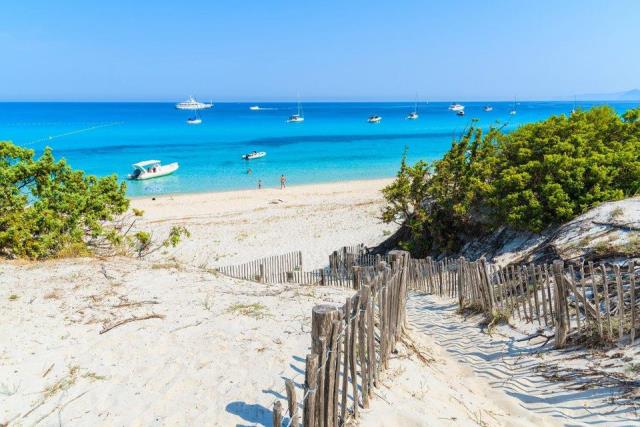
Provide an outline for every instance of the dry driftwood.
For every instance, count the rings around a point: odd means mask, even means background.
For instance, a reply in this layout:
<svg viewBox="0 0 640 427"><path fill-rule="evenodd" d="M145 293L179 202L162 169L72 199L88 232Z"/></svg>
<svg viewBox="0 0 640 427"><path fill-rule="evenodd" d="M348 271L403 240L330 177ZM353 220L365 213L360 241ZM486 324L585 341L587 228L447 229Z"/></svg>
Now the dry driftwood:
<svg viewBox="0 0 640 427"><path fill-rule="evenodd" d="M159 319L164 319L165 315L155 314L150 315L141 317L132 317L118 322L112 325L107 327L105 326L98 334L103 334L115 328L131 322L144 320L156 318Z"/></svg>

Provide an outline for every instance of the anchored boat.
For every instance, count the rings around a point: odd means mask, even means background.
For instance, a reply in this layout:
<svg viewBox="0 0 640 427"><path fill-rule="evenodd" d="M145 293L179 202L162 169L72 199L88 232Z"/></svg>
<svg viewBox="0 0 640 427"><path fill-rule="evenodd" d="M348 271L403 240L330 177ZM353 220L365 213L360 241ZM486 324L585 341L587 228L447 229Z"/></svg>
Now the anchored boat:
<svg viewBox="0 0 640 427"><path fill-rule="evenodd" d="M147 160L145 161L139 162L132 165L134 171L127 177L131 180L144 180L168 175L173 173L179 168L179 164L176 162L165 165L162 165L160 160Z"/></svg>
<svg viewBox="0 0 640 427"><path fill-rule="evenodd" d="M263 151L261 152L253 151L253 152L242 155L242 159L246 160L250 160L260 158L266 156L267 153Z"/></svg>
<svg viewBox="0 0 640 427"><path fill-rule="evenodd" d="M381 117L377 115L372 115L374 116L370 116L367 121L369 122L367 123L379 123L382 119Z"/></svg>
<svg viewBox="0 0 640 427"><path fill-rule="evenodd" d="M196 101L191 95L188 100L176 104L176 109L183 110L199 110L208 109L213 107L213 103L204 103Z"/></svg>

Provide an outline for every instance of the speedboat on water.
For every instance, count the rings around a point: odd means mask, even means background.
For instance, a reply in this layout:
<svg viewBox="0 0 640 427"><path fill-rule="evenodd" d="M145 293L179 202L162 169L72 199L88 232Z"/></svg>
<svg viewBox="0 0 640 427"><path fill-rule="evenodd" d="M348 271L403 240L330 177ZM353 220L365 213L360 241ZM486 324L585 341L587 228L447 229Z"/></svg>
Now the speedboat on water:
<svg viewBox="0 0 640 427"><path fill-rule="evenodd" d="M465 114L464 110L458 110L456 113L457 116L464 116Z"/></svg>
<svg viewBox="0 0 640 427"><path fill-rule="evenodd" d="M131 180L144 180L168 175L173 173L179 168L179 164L176 162L165 165L162 165L160 160L147 160L145 161L139 162L132 165L134 171L127 176Z"/></svg>
<svg viewBox="0 0 640 427"><path fill-rule="evenodd" d="M249 109L255 111L261 110L261 107L256 105L252 106L250 106Z"/></svg>
<svg viewBox="0 0 640 427"><path fill-rule="evenodd" d="M201 119L198 117L192 117L187 119L187 124L192 125L198 125L202 123L202 119Z"/></svg>
<svg viewBox="0 0 640 427"><path fill-rule="evenodd" d="M494 107L486 105L488 106L484 106L483 109L485 112L489 112L493 111L493 108Z"/></svg>
<svg viewBox="0 0 640 427"><path fill-rule="evenodd" d="M447 108L451 111L463 111L465 107L462 105L457 103L453 103Z"/></svg>
<svg viewBox="0 0 640 427"><path fill-rule="evenodd" d="M367 123L379 123L382 119L381 117L377 115L372 115L374 116L370 116L367 121L369 122Z"/></svg>
<svg viewBox="0 0 640 427"><path fill-rule="evenodd" d="M419 118L419 117L418 113L414 111L414 112L409 113L409 115L407 117L408 120L415 120Z"/></svg>
<svg viewBox="0 0 640 427"><path fill-rule="evenodd" d="M242 159L246 160L250 160L260 158L266 156L267 153L263 151L262 152L252 151L253 152L242 155Z"/></svg>
<svg viewBox="0 0 640 427"><path fill-rule="evenodd" d="M199 110L208 109L213 107L213 103L204 103L197 101L191 96L188 100L176 104L176 109L183 110Z"/></svg>

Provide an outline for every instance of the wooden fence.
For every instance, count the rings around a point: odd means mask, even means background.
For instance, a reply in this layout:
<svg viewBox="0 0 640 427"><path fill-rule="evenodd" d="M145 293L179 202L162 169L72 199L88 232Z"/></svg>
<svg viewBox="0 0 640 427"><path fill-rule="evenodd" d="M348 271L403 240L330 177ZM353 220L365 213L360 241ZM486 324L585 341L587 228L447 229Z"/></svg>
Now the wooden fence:
<svg viewBox="0 0 640 427"><path fill-rule="evenodd" d="M448 259L437 262L430 259L412 260L409 269L409 288L415 290L456 298L461 308L470 307L483 312L489 317L500 316L517 316L520 320L555 329L555 344L558 349L565 346L568 335L572 333L605 341L624 341L628 336L628 343L634 343L637 330L640 290L638 286L639 280L635 260L628 260L621 264L611 265L589 263L578 266L565 266L562 261L541 265L513 265L501 268L482 260L471 262L462 258L454 260Z"/></svg>
<svg viewBox="0 0 640 427"><path fill-rule="evenodd" d="M306 356L304 394L300 401L303 407L302 419L304 427L320 427L344 425L348 419L359 418L359 407L368 408L375 387L379 387L380 371L388 368L389 358L402 334L406 315L406 298L409 267L409 253L400 251L390 253L391 266L382 260L375 266L356 267L353 271L355 295L346 299L344 306L320 305L314 307L312 313L311 353ZM285 411L289 416L288 426L298 427L301 420L295 386L291 379L284 382L288 400L288 409L284 410L280 401L274 402L273 415L274 426L281 427Z"/></svg>
<svg viewBox="0 0 640 427"><path fill-rule="evenodd" d="M354 267L372 267L383 260L387 260L387 257L368 254L368 249L363 245L345 246L330 254L328 266L323 268L307 271L303 271L302 255L300 251L258 259L247 263L221 267L216 269L221 273L231 277L265 283L293 283L305 285L315 285L354 288Z"/></svg>

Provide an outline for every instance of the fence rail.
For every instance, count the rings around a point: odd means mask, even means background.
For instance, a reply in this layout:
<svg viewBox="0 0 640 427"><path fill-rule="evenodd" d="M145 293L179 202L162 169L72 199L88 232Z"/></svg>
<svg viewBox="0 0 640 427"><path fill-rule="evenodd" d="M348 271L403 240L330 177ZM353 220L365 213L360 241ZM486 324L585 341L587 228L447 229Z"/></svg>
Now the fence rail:
<svg viewBox="0 0 640 427"><path fill-rule="evenodd" d="M312 310L311 353L306 356L304 394L301 400L303 408L302 420L304 426L320 427L345 425L347 419L359 417L359 407L368 408L374 387L379 387L380 372L388 367L390 357L402 335L406 314L406 300L409 260L409 253L398 251L390 254L391 266L383 261L374 266L356 266L353 271L355 295L346 299L344 306L317 305ZM287 412L290 418L289 426L298 426L300 421L295 386L290 379L285 384L288 399ZM281 426L285 410L278 400L273 407L273 426Z"/></svg>
<svg viewBox="0 0 640 427"><path fill-rule="evenodd" d="M221 273L231 277L263 283L294 283L304 285L315 285L354 288L354 267L372 267L383 260L387 260L387 257L369 254L367 248L362 245L346 246L330 254L327 267L307 271L303 271L302 253L299 251L267 257L240 264L220 267L216 269Z"/></svg>
<svg viewBox="0 0 640 427"><path fill-rule="evenodd" d="M628 335L628 343L634 343L638 327L638 315L640 294L638 273L635 260L631 259L620 265L595 264L591 262L575 267L571 265L565 266L562 261L541 265L513 265L500 268L483 260L471 262L462 258L454 260L447 259L438 262L428 259L411 260L409 288L416 290L456 298L460 308L470 307L483 312L490 317L498 315L509 317L516 316L523 321L553 328L555 333L555 344L557 348L565 347L567 336L573 332L586 337L594 337L603 341L623 341Z"/></svg>
<svg viewBox="0 0 640 427"><path fill-rule="evenodd" d="M515 265L499 267L484 260L470 261L463 258L436 261L432 259L411 259L406 251L392 251L386 256L370 255L363 245L336 250L330 255L328 268L302 272L302 255L298 252L219 269L226 275L258 281L273 281L349 287L357 291L340 307L319 304L312 310L311 353L306 356L304 393L299 402L293 380L285 380L288 405L286 412L279 400L275 402L273 410L273 425L281 427L285 411L289 416L288 427L298 427L301 420L305 427L343 426L350 419L358 419L360 407L367 408L374 388L379 386L380 372L388 367L389 357L404 333L407 294L411 290L457 299L460 309L471 308L492 318L517 316L521 320L554 330L556 348L564 347L570 333L608 341L628 339L628 343L634 343L637 330L640 292L635 260L627 260L622 266L588 263L577 268L559 261L542 265ZM299 413L298 401L303 407L302 420Z"/></svg>

